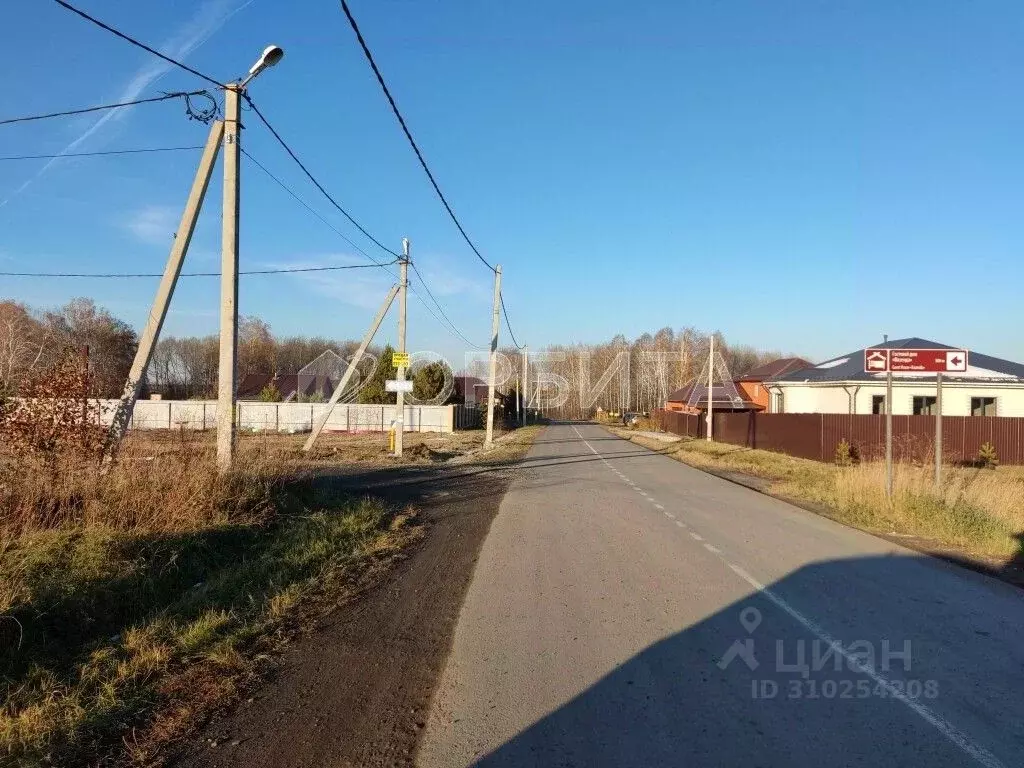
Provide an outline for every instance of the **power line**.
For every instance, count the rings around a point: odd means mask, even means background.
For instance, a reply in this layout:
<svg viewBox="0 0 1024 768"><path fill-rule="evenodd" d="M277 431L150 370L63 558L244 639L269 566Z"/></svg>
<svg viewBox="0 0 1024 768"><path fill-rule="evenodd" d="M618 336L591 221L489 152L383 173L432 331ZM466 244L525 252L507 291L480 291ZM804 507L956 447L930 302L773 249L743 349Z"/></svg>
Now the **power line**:
<svg viewBox="0 0 1024 768"><path fill-rule="evenodd" d="M384 265L360 247L337 228L328 220L262 164L250 153L243 148L239 150L266 175L277 184L308 211L336 233L342 239L358 252L378 265Z"/></svg>
<svg viewBox="0 0 1024 768"><path fill-rule="evenodd" d="M203 149L202 145L192 146L147 148L115 150L74 153L9 156L0 156L0 161L25 160L67 158L135 154L140 153L153 153L168 152Z"/></svg>
<svg viewBox="0 0 1024 768"><path fill-rule="evenodd" d="M55 0L56 3L97 26L169 63L202 79L219 89L224 85L211 77L187 65L164 54L86 13L63 0Z"/></svg>
<svg viewBox="0 0 1024 768"><path fill-rule="evenodd" d="M52 273L30 272L0 272L0 276L21 277L70 278L111 278L115 279L126 278L147 278L162 277L164 273ZM352 269L371 268L385 266L379 263L369 264L346 265L315 267L289 268L239 271L238 275L255 275L320 272ZM178 277L219 277L221 272L181 272Z"/></svg>
<svg viewBox="0 0 1024 768"><path fill-rule="evenodd" d="M413 137L398 107L350 10L346 0L340 0L342 8L354 32L366 58L374 73L394 114L436 193L464 239L480 261L493 271L496 269L485 259L469 237L440 188L423 155Z"/></svg>
<svg viewBox="0 0 1024 768"><path fill-rule="evenodd" d="M136 105L163 101L176 98L208 94L204 89L199 91L166 93L161 96L103 105L45 114L4 119L0 121L1 125L33 121L58 117L69 116ZM54 0L59 2L62 0Z"/></svg>
<svg viewBox="0 0 1024 768"><path fill-rule="evenodd" d="M308 211L328 227L353 248L397 279L397 275L388 267L398 262L380 262L373 256L361 248L350 239L287 185L258 161L250 152L242 148L241 152L265 174L283 189ZM484 347L473 344L454 324L446 314L431 292L413 262L410 261L424 288L437 307L444 319L438 315L430 305L417 290L415 286L410 285L411 290L431 316L447 331L452 332L470 346L479 349L484 349Z"/></svg>
<svg viewBox="0 0 1024 768"><path fill-rule="evenodd" d="M444 311L442 307L428 287L425 280L414 263L410 261L414 271L431 300L432 300L443 317L452 330L464 341L472 347L480 349L486 349L483 346L474 344L459 330Z"/></svg>
<svg viewBox="0 0 1024 768"><path fill-rule="evenodd" d="M523 349L523 346L518 343L513 332L511 327L507 310L503 298L503 294L499 294L499 298L502 311L504 315L505 323L513 343L517 349Z"/></svg>
<svg viewBox="0 0 1024 768"><path fill-rule="evenodd" d="M309 179L337 210L341 212L360 232L380 248L392 256L398 258L399 254L385 246L371 234L342 207L330 194L321 183L317 180L261 112L248 94L242 93L243 97L261 121Z"/></svg>

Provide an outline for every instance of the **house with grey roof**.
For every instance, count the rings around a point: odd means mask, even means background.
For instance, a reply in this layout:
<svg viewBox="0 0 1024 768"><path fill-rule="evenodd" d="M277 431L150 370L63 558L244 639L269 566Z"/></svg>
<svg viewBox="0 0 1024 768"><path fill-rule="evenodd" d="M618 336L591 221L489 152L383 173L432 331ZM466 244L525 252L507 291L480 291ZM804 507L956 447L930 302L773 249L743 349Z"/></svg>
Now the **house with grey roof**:
<svg viewBox="0 0 1024 768"><path fill-rule="evenodd" d="M874 348L947 350L959 348L916 337L875 344L806 368L785 373L763 383L769 394L769 413L839 413L860 414L885 413L886 374L864 371L865 352ZM943 374L943 415L960 416L1024 416L1024 365L970 350L966 368L963 372ZM892 414L897 415L934 415L936 411L936 373L915 372L893 372L893 391Z"/></svg>

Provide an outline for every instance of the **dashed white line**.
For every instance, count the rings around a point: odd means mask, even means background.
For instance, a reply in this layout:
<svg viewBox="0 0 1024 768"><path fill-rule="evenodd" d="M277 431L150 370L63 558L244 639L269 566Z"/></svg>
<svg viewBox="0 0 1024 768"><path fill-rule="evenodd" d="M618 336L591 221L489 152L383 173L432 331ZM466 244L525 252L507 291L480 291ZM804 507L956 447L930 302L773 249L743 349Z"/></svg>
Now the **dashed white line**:
<svg viewBox="0 0 1024 768"><path fill-rule="evenodd" d="M944 737L985 768L1005 768L1004 764L994 755L983 747L977 744L943 717L907 695L903 689L897 687L884 676L845 649L839 642L823 629L791 606L774 592L755 579L739 566L725 560L717 549L706 543L705 548L719 556L733 572L822 641L835 649L837 653L844 657L851 667L867 675L877 684L882 686L890 697L902 703L941 733ZM579 430L573 427L577 435L595 455L601 455L583 437ZM703 541L703 537L690 530L690 535L694 540ZM640 490L624 476L619 475L636 490ZM683 528L687 527L677 519L676 525Z"/></svg>
<svg viewBox="0 0 1024 768"><path fill-rule="evenodd" d="M658 503L655 503L655 507L660 510L664 510L665 508L664 506Z"/></svg>
<svg viewBox="0 0 1024 768"><path fill-rule="evenodd" d="M708 543L704 543L704 548L710 552L716 554L720 554L721 550Z"/></svg>

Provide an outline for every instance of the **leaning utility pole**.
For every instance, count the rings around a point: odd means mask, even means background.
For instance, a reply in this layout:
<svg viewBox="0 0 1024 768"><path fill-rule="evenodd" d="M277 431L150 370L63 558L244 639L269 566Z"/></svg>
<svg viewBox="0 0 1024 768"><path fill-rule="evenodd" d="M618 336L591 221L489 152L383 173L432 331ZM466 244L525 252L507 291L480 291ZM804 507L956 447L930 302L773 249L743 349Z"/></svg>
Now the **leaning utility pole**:
<svg viewBox="0 0 1024 768"><path fill-rule="evenodd" d="M407 311L408 275L409 255L409 242L408 238L403 238L403 256L400 262L400 284L398 330L398 351L404 360L406 353ZM397 416L397 426L395 434L395 456L399 457L403 456L404 438L404 392L400 385L396 394ZM406 365L398 365L396 378L400 382L404 382L406 378Z"/></svg>
<svg viewBox="0 0 1024 768"><path fill-rule="evenodd" d="M217 417L217 466L222 473L230 469L234 456L236 431L235 420L238 306L239 192L240 84L232 83L224 87L225 126L224 137L224 165L220 309L220 332Z"/></svg>
<svg viewBox="0 0 1024 768"><path fill-rule="evenodd" d="M713 389L714 367L715 345L715 337L713 332L710 337L710 348L708 365L707 402L707 411L706 420L707 424L706 439L709 442L713 440Z"/></svg>
<svg viewBox="0 0 1024 768"><path fill-rule="evenodd" d="M489 368L488 399L485 442L485 446L490 446L493 441L493 427L496 369L496 357L498 345L501 292L501 281L502 269L500 264L495 267L495 275L493 303L491 341Z"/></svg>
<svg viewBox="0 0 1024 768"><path fill-rule="evenodd" d="M133 411L140 393L181 269L190 244L219 150L225 124L217 119L212 125L171 249L151 310L139 340L139 344L109 431L105 457L106 461L112 459L131 423Z"/></svg>
<svg viewBox="0 0 1024 768"><path fill-rule="evenodd" d="M341 380L336 387L321 417L311 424L311 432L304 445L302 450L306 452L311 450L316 440L331 417L334 408L346 388L362 357L373 338L400 289L400 284L396 283L391 288L350 362Z"/></svg>

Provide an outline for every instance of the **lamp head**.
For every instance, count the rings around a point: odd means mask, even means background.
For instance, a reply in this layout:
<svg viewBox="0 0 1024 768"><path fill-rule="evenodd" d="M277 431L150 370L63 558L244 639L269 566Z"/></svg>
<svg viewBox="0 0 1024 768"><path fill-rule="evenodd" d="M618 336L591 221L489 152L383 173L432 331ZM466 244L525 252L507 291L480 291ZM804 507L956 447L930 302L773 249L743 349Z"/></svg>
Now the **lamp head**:
<svg viewBox="0 0 1024 768"><path fill-rule="evenodd" d="M248 75L242 82L242 86L246 85L266 68L276 65L283 58L284 54L283 49L275 45L270 45L265 48L260 57L249 70Z"/></svg>
<svg viewBox="0 0 1024 768"><path fill-rule="evenodd" d="M257 62L250 68L249 73L251 76L256 74L268 67L276 65L283 57L284 53L283 49L275 45L270 45L265 48Z"/></svg>

